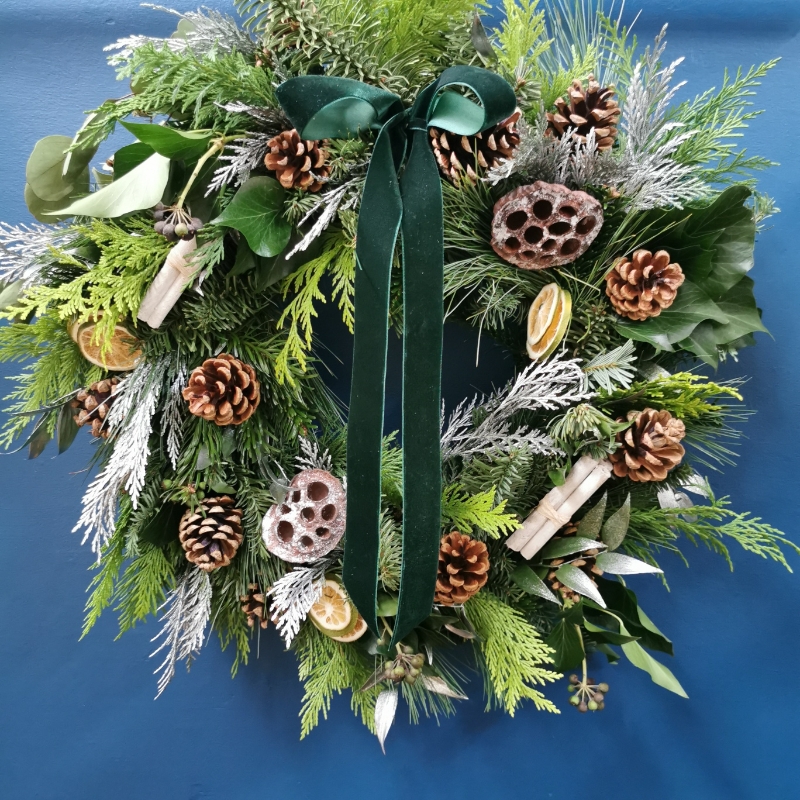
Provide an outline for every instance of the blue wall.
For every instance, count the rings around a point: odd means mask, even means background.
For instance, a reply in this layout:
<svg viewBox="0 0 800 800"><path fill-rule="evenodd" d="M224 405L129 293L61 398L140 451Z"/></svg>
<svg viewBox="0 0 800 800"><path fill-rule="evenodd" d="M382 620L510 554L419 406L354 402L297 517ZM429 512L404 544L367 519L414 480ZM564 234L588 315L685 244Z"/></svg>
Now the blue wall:
<svg viewBox="0 0 800 800"><path fill-rule="evenodd" d="M691 552L691 569L669 560L671 593L643 577L635 585L649 614L674 639L677 658L671 666L691 697L687 702L654 686L646 675L630 667L594 666L593 673L613 686L605 712L582 717L567 707L559 718L525 709L513 721L498 713L483 715L478 685L456 718L413 728L401 721L389 736L387 757L350 713L346 699L336 701L329 721L300 744L297 714L301 695L291 655L284 654L272 630L262 639L260 655L231 682L228 658L213 641L187 675L182 672L156 703L150 640L157 626L141 627L115 643L115 621L109 614L85 641L78 641L91 554L71 532L86 481L87 435L65 456L28 462L21 455L0 457L0 537L4 557L0 596L3 633L0 637L0 797L10 800L168 800L387 797L587 798L721 800L798 798L795 772L800 652L797 617L800 581L774 565L735 551L736 574L731 576L722 560L703 551ZM671 21L669 55L688 57L680 72L692 94L719 82L723 68L784 56L757 100L769 112L752 125L747 147L783 164L766 175L762 185L784 211L758 240L755 276L765 322L776 337L759 336L759 346L720 371L724 377L751 375L746 399L759 412L748 424L741 467L715 479L716 490L800 540L797 478L800 458L797 442L800 322L797 259L800 166L795 95L800 64L800 2L794 0L638 0L645 12L638 25L641 39L649 40L665 18ZM167 34L170 18L138 7L136 0L2 0L0 7L0 99L3 119L0 220L27 221L22 195L25 161L34 141L50 133L72 133L81 123L81 111L123 92L101 54L101 46L129 33ZM461 331L448 332L450 396L457 396L502 376L502 365L472 370L472 343ZM567 696L563 685L550 693L563 702ZM174 0L185 11L195 4Z"/></svg>

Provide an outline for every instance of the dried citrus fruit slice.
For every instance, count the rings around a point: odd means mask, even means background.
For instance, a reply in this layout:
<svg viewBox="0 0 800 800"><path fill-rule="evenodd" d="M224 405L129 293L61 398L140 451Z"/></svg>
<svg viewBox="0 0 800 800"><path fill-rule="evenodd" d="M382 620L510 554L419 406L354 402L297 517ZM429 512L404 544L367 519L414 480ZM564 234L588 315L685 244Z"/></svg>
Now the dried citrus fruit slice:
<svg viewBox="0 0 800 800"><path fill-rule="evenodd" d="M135 367L142 355L141 344L123 325L116 325L111 338L110 346L102 354L103 346L101 341L95 341L95 331L97 322L91 321L79 325L73 324L69 332L76 342L84 357L91 363L108 370L118 372L129 371Z"/></svg>
<svg viewBox="0 0 800 800"><path fill-rule="evenodd" d="M365 634L368 628L366 623L362 617L358 614L355 628L349 634L332 636L330 637L336 641L347 643L355 641Z"/></svg>
<svg viewBox="0 0 800 800"><path fill-rule="evenodd" d="M313 623L324 633L331 635L344 636L352 632L358 624L358 614L348 597L342 585L336 580L329 578L325 582L321 597L312 607L309 612L309 616Z"/></svg>
<svg viewBox="0 0 800 800"><path fill-rule="evenodd" d="M534 300L530 308L528 316L528 329L527 344L530 348L539 342L553 321L560 298L560 287L555 283L551 283L543 288Z"/></svg>
<svg viewBox="0 0 800 800"><path fill-rule="evenodd" d="M532 345L528 341L527 350L530 358L535 361L544 360L554 352L565 335L570 323L572 302L570 293L559 288L559 297L555 312L549 325L537 342Z"/></svg>

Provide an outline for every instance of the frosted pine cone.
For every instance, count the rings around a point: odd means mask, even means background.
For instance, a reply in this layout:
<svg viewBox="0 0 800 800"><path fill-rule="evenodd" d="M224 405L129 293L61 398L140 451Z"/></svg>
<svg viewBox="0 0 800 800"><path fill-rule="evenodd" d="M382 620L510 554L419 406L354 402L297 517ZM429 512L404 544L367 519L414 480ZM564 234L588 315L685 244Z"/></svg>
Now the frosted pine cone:
<svg viewBox="0 0 800 800"><path fill-rule="evenodd" d="M241 509L235 508L235 501L229 496L204 498L197 510L187 509L179 523L179 540L184 550L187 559L201 569L208 572L229 565L243 540Z"/></svg>
<svg viewBox="0 0 800 800"><path fill-rule="evenodd" d="M189 402L189 411L193 414L221 426L242 424L253 414L260 402L260 387L254 368L227 354L222 354L216 357L208 359L191 373L188 385L182 392L183 398Z"/></svg>
<svg viewBox="0 0 800 800"><path fill-rule="evenodd" d="M451 532L441 539L435 598L436 603L450 606L463 604L483 587L488 580L489 564L488 550L484 543L457 532Z"/></svg>
<svg viewBox="0 0 800 800"><path fill-rule="evenodd" d="M626 477L635 482L661 481L665 479L669 471L681 463L686 449L679 443L685 436L685 426L682 420L673 417L668 411L647 408L641 411L630 411L626 418L633 423L629 428L617 434L617 441L621 446L608 457L613 465L614 474L619 477Z"/></svg>

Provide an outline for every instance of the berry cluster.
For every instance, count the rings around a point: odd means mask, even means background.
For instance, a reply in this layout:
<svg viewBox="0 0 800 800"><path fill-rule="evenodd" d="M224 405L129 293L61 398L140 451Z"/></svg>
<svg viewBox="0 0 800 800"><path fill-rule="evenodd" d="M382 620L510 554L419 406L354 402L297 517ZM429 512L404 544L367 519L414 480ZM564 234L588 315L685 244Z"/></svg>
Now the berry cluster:
<svg viewBox="0 0 800 800"><path fill-rule="evenodd" d="M405 645L397 644L398 656L392 661L387 661L384 665L382 679L387 679L397 683L405 682L410 685L414 684L420 675L425 662L425 657L419 653L415 653L414 649Z"/></svg>
<svg viewBox="0 0 800 800"><path fill-rule="evenodd" d="M593 679L584 675L583 680L575 674L569 676L570 683L568 690L572 695L569 700L570 704L576 707L581 713L599 711L603 710L605 697L609 690L609 685L603 682L596 684Z"/></svg>
<svg viewBox="0 0 800 800"><path fill-rule="evenodd" d="M203 226L203 221L196 217L192 217L189 209L184 207L168 207L160 203L154 207L153 216L155 220L154 230L165 237L169 242L174 242L180 239L191 240Z"/></svg>

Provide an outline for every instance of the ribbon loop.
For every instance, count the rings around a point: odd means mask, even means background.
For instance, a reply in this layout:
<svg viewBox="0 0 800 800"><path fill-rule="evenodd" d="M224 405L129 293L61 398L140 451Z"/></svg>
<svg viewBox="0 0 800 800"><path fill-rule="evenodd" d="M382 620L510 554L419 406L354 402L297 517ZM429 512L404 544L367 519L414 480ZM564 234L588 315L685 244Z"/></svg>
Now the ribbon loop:
<svg viewBox="0 0 800 800"><path fill-rule="evenodd" d="M441 528L441 468L440 445L441 369L443 314L443 217L441 179L428 139L428 127L435 126L460 135L474 135L512 116L517 102L511 86L497 74L478 67L458 66L449 68L421 91L409 110L395 94L351 79L323 76L299 76L286 81L276 90L281 107L304 139L353 138L372 130L377 133L361 201L357 231L353 363L348 430L348 503L343 579L350 596L372 631L379 635L377 605L381 504L381 471L391 269L398 238L402 235L404 311L403 389L403 554L399 602L391 645L399 641L430 614L433 605ZM458 89L476 96L478 104Z"/></svg>

